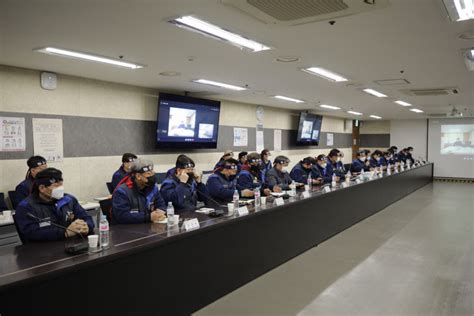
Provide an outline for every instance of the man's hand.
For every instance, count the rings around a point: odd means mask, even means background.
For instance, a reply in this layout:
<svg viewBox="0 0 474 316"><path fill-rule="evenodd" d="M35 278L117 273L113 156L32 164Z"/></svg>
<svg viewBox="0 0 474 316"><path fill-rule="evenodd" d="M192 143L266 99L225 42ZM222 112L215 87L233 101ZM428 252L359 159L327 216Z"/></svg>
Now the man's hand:
<svg viewBox="0 0 474 316"><path fill-rule="evenodd" d="M81 219L78 219L73 222L66 228L68 228L65 233L66 237L72 237L78 234L87 234L89 230L88 226L87 226L86 222Z"/></svg>
<svg viewBox="0 0 474 316"><path fill-rule="evenodd" d="M280 186L276 185L273 187L273 192L279 193L283 191L282 190Z"/></svg>
<svg viewBox="0 0 474 316"><path fill-rule="evenodd" d="M338 176L335 177L336 182L339 182L340 181L340 177Z"/></svg>
<svg viewBox="0 0 474 316"><path fill-rule="evenodd" d="M320 184L324 181L323 180L322 178L319 178L311 180L313 181L313 184Z"/></svg>
<svg viewBox="0 0 474 316"><path fill-rule="evenodd" d="M270 196L271 194L271 190L267 188L266 187L263 191L263 194L266 196Z"/></svg>
<svg viewBox="0 0 474 316"><path fill-rule="evenodd" d="M152 222L156 222L164 220L166 218L165 213L164 211L157 209L150 213L150 217Z"/></svg>
<svg viewBox="0 0 474 316"><path fill-rule="evenodd" d="M242 194L242 197L250 197L254 196L254 192L248 189L244 189L241 194Z"/></svg>
<svg viewBox="0 0 474 316"><path fill-rule="evenodd" d="M202 173L195 169L193 173L194 173L194 177L196 182L199 183L201 183L202 179Z"/></svg>

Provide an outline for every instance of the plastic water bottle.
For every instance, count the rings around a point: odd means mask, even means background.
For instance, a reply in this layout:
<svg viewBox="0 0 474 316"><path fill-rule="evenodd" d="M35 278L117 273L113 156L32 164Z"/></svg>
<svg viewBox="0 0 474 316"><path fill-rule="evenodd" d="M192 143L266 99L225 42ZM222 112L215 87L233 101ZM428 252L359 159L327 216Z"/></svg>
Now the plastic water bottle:
<svg viewBox="0 0 474 316"><path fill-rule="evenodd" d="M387 175L391 175L391 166L389 163L387 166Z"/></svg>
<svg viewBox="0 0 474 316"><path fill-rule="evenodd" d="M235 190L233 196L234 212L234 214L237 214L237 211L239 207L239 194L237 190Z"/></svg>
<svg viewBox="0 0 474 316"><path fill-rule="evenodd" d="M345 179L346 183L350 183L351 175L350 171L348 171L345 177Z"/></svg>
<svg viewBox="0 0 474 316"><path fill-rule="evenodd" d="M254 189L254 197L255 201L254 204L256 208L260 207L261 206L260 191L260 187L258 187Z"/></svg>
<svg viewBox="0 0 474 316"><path fill-rule="evenodd" d="M292 181L290 185L289 184L291 191L291 192L290 196L292 197L296 196L296 185L294 181Z"/></svg>
<svg viewBox="0 0 474 316"><path fill-rule="evenodd" d="M99 229L100 247L103 248L107 248L109 245L109 224L107 220L105 215L102 214L101 217L99 225Z"/></svg>
<svg viewBox="0 0 474 316"><path fill-rule="evenodd" d="M174 224L174 208L171 201L169 203L168 201L167 212L167 226L173 226Z"/></svg>
<svg viewBox="0 0 474 316"><path fill-rule="evenodd" d="M332 176L332 181L331 186L334 187L336 186L336 176L334 173Z"/></svg>
<svg viewBox="0 0 474 316"><path fill-rule="evenodd" d="M307 178L307 185L309 190L313 189L312 188L312 178L310 173Z"/></svg>

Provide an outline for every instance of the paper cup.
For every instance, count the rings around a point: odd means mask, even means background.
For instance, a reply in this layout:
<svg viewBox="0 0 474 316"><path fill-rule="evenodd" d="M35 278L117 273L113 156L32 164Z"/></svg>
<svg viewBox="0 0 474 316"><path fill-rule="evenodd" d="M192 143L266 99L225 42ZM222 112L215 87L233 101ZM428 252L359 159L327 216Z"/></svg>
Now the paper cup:
<svg viewBox="0 0 474 316"><path fill-rule="evenodd" d="M232 203L228 203L227 206L228 210L228 214L229 216L234 214L234 204Z"/></svg>
<svg viewBox="0 0 474 316"><path fill-rule="evenodd" d="M89 235L88 238L89 247L92 248L97 248L99 236L97 235Z"/></svg>
<svg viewBox="0 0 474 316"><path fill-rule="evenodd" d="M266 204L267 198L268 197L264 196L260 198L261 204L264 205Z"/></svg>

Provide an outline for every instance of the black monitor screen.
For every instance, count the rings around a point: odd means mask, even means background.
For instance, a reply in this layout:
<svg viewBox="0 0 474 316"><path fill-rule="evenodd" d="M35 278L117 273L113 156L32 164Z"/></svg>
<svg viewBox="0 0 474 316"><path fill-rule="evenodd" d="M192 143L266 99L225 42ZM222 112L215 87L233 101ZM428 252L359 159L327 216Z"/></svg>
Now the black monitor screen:
<svg viewBox="0 0 474 316"><path fill-rule="evenodd" d="M297 144L302 145L319 145L321 127L322 121L322 116L310 114L305 112L301 112L300 115L299 125L297 135Z"/></svg>
<svg viewBox="0 0 474 316"><path fill-rule="evenodd" d="M218 136L220 105L219 101L208 100L170 94L160 93L159 100L157 127L157 141L158 145L163 147L210 148L216 148Z"/></svg>

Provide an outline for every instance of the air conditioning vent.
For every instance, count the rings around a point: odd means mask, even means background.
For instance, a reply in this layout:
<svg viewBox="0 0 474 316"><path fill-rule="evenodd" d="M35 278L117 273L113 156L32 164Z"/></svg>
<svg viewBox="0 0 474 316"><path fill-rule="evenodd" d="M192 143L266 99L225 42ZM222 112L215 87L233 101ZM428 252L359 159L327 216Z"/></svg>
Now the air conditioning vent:
<svg viewBox="0 0 474 316"><path fill-rule="evenodd" d="M338 18L364 12L389 6L389 0L379 0L375 1L371 0L221 0L222 3L238 9L267 24L296 25Z"/></svg>
<svg viewBox="0 0 474 316"><path fill-rule="evenodd" d="M457 88L432 88L430 89L415 89L399 90L403 93L407 95L414 96L441 96L457 94L460 92Z"/></svg>

